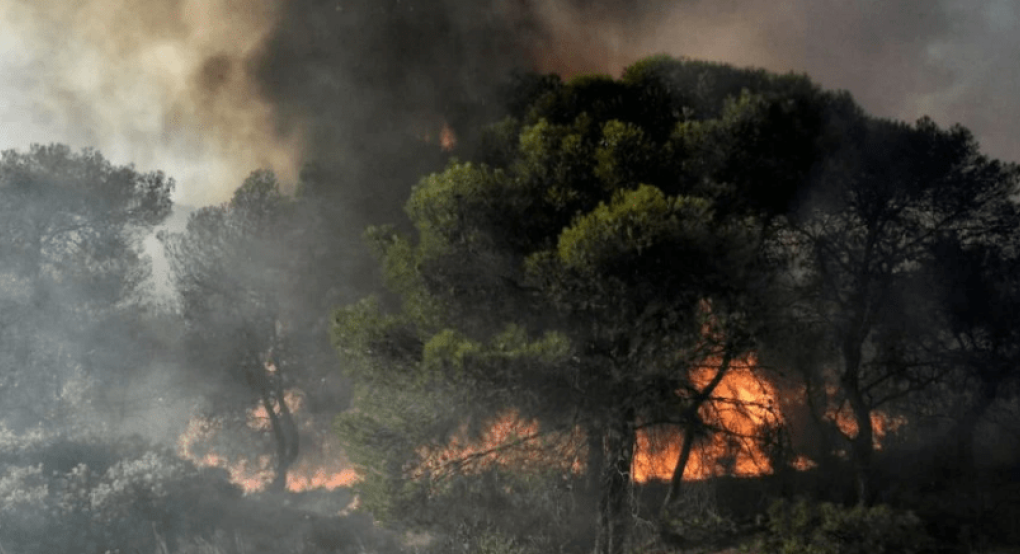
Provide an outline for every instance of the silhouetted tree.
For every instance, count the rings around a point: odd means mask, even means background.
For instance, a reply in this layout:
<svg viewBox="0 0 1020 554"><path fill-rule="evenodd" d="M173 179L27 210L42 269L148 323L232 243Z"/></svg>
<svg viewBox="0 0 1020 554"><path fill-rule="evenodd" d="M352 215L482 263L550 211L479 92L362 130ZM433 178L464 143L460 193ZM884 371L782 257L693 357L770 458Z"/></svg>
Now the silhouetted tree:
<svg viewBox="0 0 1020 554"><path fill-rule="evenodd" d="M1003 399L1010 387L1020 376L1020 291L1020 260L1017 256L1017 234L1020 224L1015 205L1011 203L1002 207L1000 229L992 229L978 240L938 244L935 251L947 320L945 354L956 370L947 381L955 399L959 400L952 437L953 462L963 475L972 474L975 468L975 439L979 425L996 402Z"/></svg>
<svg viewBox="0 0 1020 554"><path fill-rule="evenodd" d="M875 409L947 379L953 365L948 339L949 323L935 277L942 262L936 254L936 247L950 244L969 249L1006 224L1010 196L1019 178L1015 169L982 156L971 134L961 127L942 130L926 118L913 125L863 118L847 120L839 146L816 167L817 181L803 209L791 220L788 244L799 258L788 313L795 313L793 319L816 327L823 334L816 346L825 349L828 362L812 371L828 371L837 403L846 402L853 415L854 428L849 433L859 503L868 503L874 492L870 484L875 436L872 419Z"/></svg>

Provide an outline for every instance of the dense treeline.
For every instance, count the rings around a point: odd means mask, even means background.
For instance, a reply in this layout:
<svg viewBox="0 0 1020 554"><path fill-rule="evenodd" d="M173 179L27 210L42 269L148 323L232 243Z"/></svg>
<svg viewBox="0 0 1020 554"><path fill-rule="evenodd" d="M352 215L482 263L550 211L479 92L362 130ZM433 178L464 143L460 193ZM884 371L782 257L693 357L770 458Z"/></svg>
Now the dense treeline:
<svg viewBox="0 0 1020 554"><path fill-rule="evenodd" d="M0 162L0 407L0 547L24 551L187 550L243 528L227 507L242 502L224 474L194 466L201 459L251 468L278 500L295 466L336 432L359 475L359 508L394 531L418 533L414 548L469 552L591 551L615 554L740 534L744 520L766 511L759 502L705 502L706 485L682 478L700 451L715 440L766 455L768 475L734 481L734 464L716 460L722 498L806 497L859 507L852 512L820 504L817 522L800 516L809 504L785 504L772 511L765 546L864 524L860 542L924 537L925 528L911 515L868 509L878 503L919 512L944 541L966 549L976 536L1004 543L1019 538L1004 522L1020 513L1009 471L1016 471L1017 361L1018 167L986 158L966 128L876 119L864 113L846 93L821 90L807 78L655 56L630 66L620 78L516 75L501 90L502 120L477 122L445 166L441 144L419 144L421 159L386 172L407 174L406 220L369 228L364 237L378 264L345 231L352 210L330 170L310 164L291 194L268 171L254 171L225 204L195 210L182 231L158 230L171 212L172 179L110 164L99 153L51 146L6 152ZM294 508L279 507L276 523L293 550L307 552L402 548L349 517L316 526L290 524ZM648 451L670 455L671 478L660 484L637 483L636 464ZM744 370L777 394L741 400L723 396L724 382ZM172 272L169 291L155 286L144 238L156 232ZM774 417L748 433L719 424L720 409L769 411Z"/></svg>
<svg viewBox="0 0 1020 554"><path fill-rule="evenodd" d="M976 424L997 399L1013 407L1007 382L1017 373L1001 315L1009 303L987 311L972 302L1009 289L1007 274L983 268L1015 257L1017 168L983 157L971 135L959 126L944 130L925 118L912 125L868 117L845 94L821 91L806 78L653 57L628 68L619 80L597 76L562 81L538 77L519 80L509 117L488 128L478 153L420 181L405 207L416 233L407 235L382 226L370 229L390 289L401 301L396 311L371 300L343 309L336 316L335 339L341 352L353 357L354 409L340 419L352 459L364 473L363 500L372 512L400 526L420 525L453 534L462 521L446 519L453 503L467 502L480 532L516 533L514 518L499 516L524 486L521 468L435 466L420 447L441 448L453 438L483 440L484 431L510 413L537 424L549 457L577 456L586 478L575 489L592 521L595 552L624 553L635 540L632 469L640 429L664 428L683 445L661 512L641 516L659 522L667 539L673 510L682 502L684 467L698 438L722 431L703 418L702 408L740 355L758 353L762 378L778 383L786 406L802 405L799 420L790 408L783 429L763 428L759 441L775 440L778 431L791 442L781 459L795 460L809 428L832 439L828 448L810 445L819 472L840 473L849 462L856 504L896 500L877 486L875 416L905 416L904 441L931 432L952 457L943 467L963 474L974 470ZM933 416L949 429L927 429ZM534 447L538 438L508 442ZM697 378L711 365L712 379Z"/></svg>

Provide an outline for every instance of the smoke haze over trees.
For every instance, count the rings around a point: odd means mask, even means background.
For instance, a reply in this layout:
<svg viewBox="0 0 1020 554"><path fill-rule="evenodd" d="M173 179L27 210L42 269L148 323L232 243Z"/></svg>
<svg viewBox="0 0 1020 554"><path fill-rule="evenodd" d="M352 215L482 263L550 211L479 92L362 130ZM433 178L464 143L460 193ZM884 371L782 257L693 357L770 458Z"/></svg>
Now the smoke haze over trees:
<svg viewBox="0 0 1020 554"><path fill-rule="evenodd" d="M1016 136L1014 7L1001 1L866 3L795 0L778 7L763 2L350 0L0 1L0 149L0 221L0 551L278 552L624 552L638 547L673 549L705 539L809 540L918 545L927 531L963 553L991 543L1018 543L1017 304ZM859 508L785 504L766 515L767 500L797 494ZM173 209L187 214L187 227L166 228ZM708 59L645 57L659 51Z"/></svg>
<svg viewBox="0 0 1020 554"><path fill-rule="evenodd" d="M176 198L189 205L225 201L253 167L272 167L287 187L294 184L304 163L326 157L359 176L390 172L395 165L379 161L399 154L400 149L383 149L383 136L437 134L444 119L461 133L471 130L470 117L493 106L488 92L511 69L551 71L567 75L595 71L614 74L646 55L660 52L783 71L805 71L825 87L850 90L869 113L911 121L928 114L942 126L960 122L972 129L990 155L1010 160L1020 159L1014 132L1020 113L1012 89L1018 70L1010 57L1017 49L1017 7L1008 2L955 0L888 2L787 1L780 10L758 0L719 2L705 0L621 2L617 0L491 1L466 3L447 0L323 1L134 0L77 2L10 0L0 3L0 67L5 75L0 148L22 147L24 142L62 142L98 148L120 163L132 162L173 173L180 185Z"/></svg>

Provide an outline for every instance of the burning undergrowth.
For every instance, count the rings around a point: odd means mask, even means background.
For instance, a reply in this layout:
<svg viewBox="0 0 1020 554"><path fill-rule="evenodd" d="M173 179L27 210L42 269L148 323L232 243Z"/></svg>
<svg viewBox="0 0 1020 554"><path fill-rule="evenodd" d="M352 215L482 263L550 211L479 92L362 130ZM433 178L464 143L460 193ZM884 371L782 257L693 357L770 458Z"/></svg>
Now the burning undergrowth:
<svg viewBox="0 0 1020 554"><path fill-rule="evenodd" d="M409 223L400 209L419 176L440 171L450 158L505 160L524 152L528 159L497 171L457 174L488 188L512 173L541 181L541 194L500 205L487 195L474 211L441 213L463 223L486 209L509 230L528 227L536 206L553 206L542 224L563 223L603 200L606 207L584 222L594 227L626 203L579 196L602 188L692 218L709 213L704 204L675 194L678 181L711 195L733 183L778 184L792 175L848 187L878 181L904 187L905 219L880 223L869 240L887 250L854 273L840 267L876 250L854 251L869 216L839 220L840 213L794 230L814 241L821 274L846 277L797 294L797 303L837 291L817 320L841 333L880 321L883 332L849 337L831 352L851 344L897 372L857 386L843 372L856 358L833 355L819 364L829 381L809 387L785 383L750 354L693 368L678 398L694 399L728 362L727 372L683 422L630 419L634 444L615 450L630 486L726 477L761 479L794 470L864 467L871 448L880 456L927 422L903 409L867 404L871 392L911 394L920 414L961 413L968 428L945 424L918 442L951 443L965 474L977 442L997 443L1013 376L1011 235L969 235L946 267L979 267L980 271L900 283L903 274L952 249L926 240L972 231L952 226L905 241L882 232L922 230L949 201L939 188L911 198L917 181L940 183L982 175L979 184L1011 180L1011 168L987 162L966 131L874 122L846 123L859 110L847 96L820 96L799 78L758 75L740 96L725 87L751 73L699 63L674 64L698 89L665 102L670 84L649 73L661 59L629 72L627 87L648 86L652 93L632 102L599 95L615 86L612 78L507 77L515 70L618 72L647 50L677 49L781 69L816 68L824 83L852 87L879 114L908 114L953 96L941 114L973 114L936 61L958 45L960 27L947 25L954 1L921 16L892 8L828 6L827 26L803 26L804 1L766 15L757 4L558 2L346 1L96 1L75 3L17 1L0 7L0 27L11 21L29 59L11 81L35 95L24 112L116 157L170 170L181 182L108 164L93 151L75 155L56 147L4 154L0 177L0 286L0 387L5 407L0 490L5 515L1 549L32 550L9 537L51 534L87 550L112 539L96 530L101 522L138 550L173 549L176 535L206 540L245 528L245 517L276 533L323 523L323 537L361 479L341 452L331 423L353 396L327 338L331 309L381 289L379 274L359 240L367 222ZM571 494L598 458L590 425L550 429L512 409L500 413L481 434L463 429L448 441L417 446L400 476L469 488L466 477L491 476L497 491L522 491L521 474L555 474L535 500L554 515L562 502L597 504ZM190 305L185 316L176 291L146 291L147 254L138 241L167 217L174 201L213 204L193 216ZM924 98L908 101L883 78L867 79L814 56L826 50L845 52L852 65L914 75L906 88ZM883 35L915 29L904 48L887 48L846 28L844 20L882 21ZM452 516L477 523L477 542L506 546L469 507L450 506ZM664 110L674 129L639 129L648 113L625 113L626 106ZM574 243L578 268L594 259L581 249L614 237L607 231L595 241ZM663 194L627 195L639 184L659 179ZM931 248L902 263L886 263L920 242ZM739 205L743 193L725 190L715 206ZM984 290L986 304L943 291ZM526 513L525 499L478 495L486 502L508 501ZM1009 464L1016 450L1004 441L995 458ZM255 173L223 204L243 175L259 166L275 169ZM882 140L826 151L842 139ZM897 205L880 196L855 204L850 207ZM578 174L586 179L576 191L558 185ZM482 125L507 113L514 117L486 132ZM632 209L620 221L628 225L647 215ZM684 267L696 269L724 257L712 255ZM836 106L822 117L806 113L817 105ZM933 381L942 388L928 396L915 394ZM922 315L942 294L954 300ZM920 376L917 366L953 366ZM788 154L796 162L780 168L773 158ZM954 350L933 362L925 356L937 349ZM611 123L591 118L607 112L622 119ZM513 139L489 152L501 132ZM804 49L799 41L842 47ZM266 491L284 473L282 492ZM551 110L541 122L527 119L542 109ZM765 81L790 88L758 91ZM938 165L960 153L959 166ZM993 205L979 222L1000 216ZM747 35L749 47L725 38ZM641 167L618 172L633 157ZM534 294L524 286L507 297ZM804 204L804 215L826 206ZM449 264L468 267L473 256Z"/></svg>
<svg viewBox="0 0 1020 554"><path fill-rule="evenodd" d="M264 407L260 405L248 410L244 428L224 428L224 422L196 416L189 421L187 428L177 440L177 453L200 467L221 468L229 473L230 481L249 494L266 490L274 479L273 458L271 454L251 454L260 450L268 452L272 444L270 424ZM287 473L286 490L293 493L321 489L328 491L352 485L358 477L349 467L332 433L318 431L314 422L302 417L302 398L300 390L288 390L286 399L298 422L299 430L312 447L305 450ZM247 447L239 447L237 441L251 441Z"/></svg>
<svg viewBox="0 0 1020 554"><path fill-rule="evenodd" d="M758 477L776 473L778 464L797 470L807 470L818 466L817 462L793 451L791 428L781 408L783 404L803 402L805 392L786 392L784 398L759 367L755 356L748 355L732 365L709 399L698 411L706 429L696 436L692 455L683 472L683 480L702 480L714 477ZM480 473L496 467L518 471L553 471L576 475L584 475L588 444L583 429L544 431L538 421L524 419L514 411L501 416L476 438L469 438L466 426L444 446L419 449L420 460L407 475L413 479L444 479L446 475L461 473ZM685 438L680 426L660 425L643 426L637 432L631 478L637 483L668 482L673 479ZM850 440L856 435L856 425L846 403L837 402L835 389L830 389L826 409L822 419ZM881 450L885 436L907 424L904 416L890 417L880 411L871 415L875 430L875 448ZM718 369L718 364L708 364L695 370L692 376L697 387L704 389ZM844 445L835 454L846 457Z"/></svg>

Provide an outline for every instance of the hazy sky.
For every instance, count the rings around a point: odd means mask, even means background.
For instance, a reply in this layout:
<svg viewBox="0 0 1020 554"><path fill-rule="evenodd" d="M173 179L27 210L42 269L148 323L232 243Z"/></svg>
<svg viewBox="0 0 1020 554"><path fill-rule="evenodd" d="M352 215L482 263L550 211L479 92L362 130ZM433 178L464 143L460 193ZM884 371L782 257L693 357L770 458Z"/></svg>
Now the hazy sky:
<svg viewBox="0 0 1020 554"><path fill-rule="evenodd" d="M135 163L141 170L162 169L178 180L177 201L197 205L223 201L252 168L270 167L292 182L303 159L316 108L296 109L291 104L309 98L295 91L381 87L353 98L388 98L364 107L367 113L399 102L410 86L406 78L390 91L388 81L371 81L384 73L351 70L354 58L415 77L413 88L418 98L445 94L468 81L490 57L496 70L514 65L568 73L595 71L614 73L641 56L661 52L783 71L805 72L825 87L849 89L869 113L910 120L927 114L943 125L959 122L972 130L990 155L1020 162L1020 32L1020 8L1015 0L656 0L643 2L615 0L486 0L475 3L450 0L333 0L0 0L0 149L27 147L32 142L65 142L75 147L94 146L116 163ZM326 11L347 17L341 23L368 30L329 39L347 53L343 72L321 59L323 35L330 32ZM315 71L289 71L284 84L266 74L267 60L286 60L286 68L299 67L315 53ZM378 55L381 41L396 36L407 41ZM436 75L450 66L451 77L439 87ZM442 98L420 102L423 115ZM305 28L313 11L321 29ZM400 9L399 27L386 27ZM450 60L454 51L475 53ZM456 39L435 47L439 37Z"/></svg>

